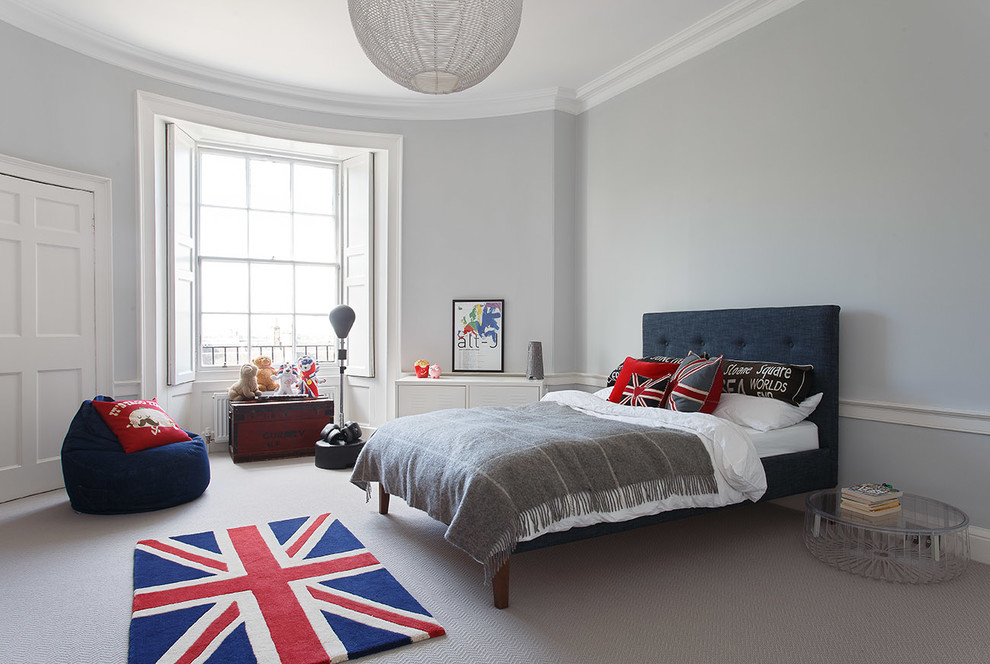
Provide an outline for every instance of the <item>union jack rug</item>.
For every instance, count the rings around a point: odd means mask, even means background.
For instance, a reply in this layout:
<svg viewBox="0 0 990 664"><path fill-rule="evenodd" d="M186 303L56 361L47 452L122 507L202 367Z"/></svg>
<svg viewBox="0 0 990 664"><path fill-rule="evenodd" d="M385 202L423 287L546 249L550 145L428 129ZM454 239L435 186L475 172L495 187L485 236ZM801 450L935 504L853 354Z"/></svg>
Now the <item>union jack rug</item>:
<svg viewBox="0 0 990 664"><path fill-rule="evenodd" d="M134 558L134 602L130 627L129 664L188 664L247 663L314 664L344 661L446 633L433 617L412 597L346 527L328 513L254 525L137 542Z"/></svg>

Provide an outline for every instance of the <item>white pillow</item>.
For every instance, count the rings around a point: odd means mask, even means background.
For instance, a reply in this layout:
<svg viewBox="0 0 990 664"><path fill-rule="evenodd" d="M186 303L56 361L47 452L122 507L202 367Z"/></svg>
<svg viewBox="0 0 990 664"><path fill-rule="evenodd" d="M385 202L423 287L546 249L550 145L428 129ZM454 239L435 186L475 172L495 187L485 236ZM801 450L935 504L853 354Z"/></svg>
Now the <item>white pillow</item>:
<svg viewBox="0 0 990 664"><path fill-rule="evenodd" d="M739 425L759 431L767 431L793 425L806 419L815 409L821 400L822 393L810 396L796 406L777 399L732 393L723 393L713 415L730 421Z"/></svg>

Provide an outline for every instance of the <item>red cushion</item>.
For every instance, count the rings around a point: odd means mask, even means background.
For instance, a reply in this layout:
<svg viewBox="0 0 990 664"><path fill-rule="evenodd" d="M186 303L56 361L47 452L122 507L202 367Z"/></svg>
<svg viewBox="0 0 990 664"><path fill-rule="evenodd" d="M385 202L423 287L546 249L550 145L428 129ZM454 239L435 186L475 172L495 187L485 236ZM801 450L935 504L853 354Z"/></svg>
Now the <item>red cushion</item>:
<svg viewBox="0 0 990 664"><path fill-rule="evenodd" d="M637 360L628 356L623 364L622 369L609 396L610 401L624 405L655 407L662 407L669 379L679 366L675 363L662 363Z"/></svg>
<svg viewBox="0 0 990 664"><path fill-rule="evenodd" d="M92 405L117 437L125 452L130 453L172 443L191 440L188 434L179 427L161 408L155 400L102 401L93 400Z"/></svg>
<svg viewBox="0 0 990 664"><path fill-rule="evenodd" d="M665 401L665 408L681 412L693 412L712 413L718 405L723 386L722 357L703 359L690 352L680 365L671 379Z"/></svg>

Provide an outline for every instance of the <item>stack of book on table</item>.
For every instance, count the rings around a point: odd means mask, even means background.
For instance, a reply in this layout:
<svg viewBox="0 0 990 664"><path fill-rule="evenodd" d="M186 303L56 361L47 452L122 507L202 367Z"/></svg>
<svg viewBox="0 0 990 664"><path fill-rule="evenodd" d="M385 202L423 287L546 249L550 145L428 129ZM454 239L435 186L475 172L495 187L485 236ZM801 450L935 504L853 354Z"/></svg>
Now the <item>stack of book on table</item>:
<svg viewBox="0 0 990 664"><path fill-rule="evenodd" d="M900 499L903 492L888 484L867 483L842 488L840 507L858 515L877 517L895 514L901 511Z"/></svg>

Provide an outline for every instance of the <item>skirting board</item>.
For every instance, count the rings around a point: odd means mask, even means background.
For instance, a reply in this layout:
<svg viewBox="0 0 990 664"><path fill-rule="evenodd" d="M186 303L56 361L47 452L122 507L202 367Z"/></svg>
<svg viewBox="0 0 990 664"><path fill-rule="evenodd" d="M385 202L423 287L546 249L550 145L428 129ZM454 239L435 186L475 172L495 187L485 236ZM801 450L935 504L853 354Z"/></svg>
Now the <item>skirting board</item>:
<svg viewBox="0 0 990 664"><path fill-rule="evenodd" d="M969 526L970 544L970 554L971 560L977 562L985 564L990 564L990 530L977 527Z"/></svg>

